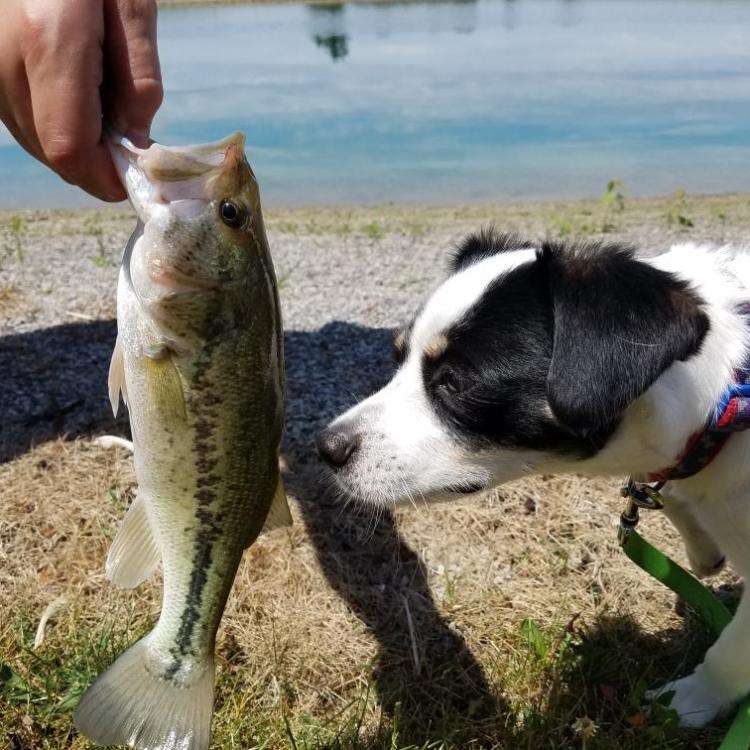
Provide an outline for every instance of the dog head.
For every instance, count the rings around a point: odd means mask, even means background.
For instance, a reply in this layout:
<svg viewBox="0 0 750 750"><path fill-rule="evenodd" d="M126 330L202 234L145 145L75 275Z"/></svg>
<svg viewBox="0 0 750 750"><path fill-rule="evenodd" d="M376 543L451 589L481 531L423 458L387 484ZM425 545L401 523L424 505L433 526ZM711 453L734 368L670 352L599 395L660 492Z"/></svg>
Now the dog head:
<svg viewBox="0 0 750 750"><path fill-rule="evenodd" d="M454 257L449 278L434 292L410 325L395 338L397 372L385 387L335 420L316 437L319 454L334 471L338 484L346 493L375 504L410 499L442 500L487 489L532 471L549 471L580 464L602 451L621 425L625 412L671 364L697 353L708 330L708 319L697 294L683 281L634 257L633 251L621 246L597 244L566 246L548 242L537 246L519 237L487 231L467 238Z"/></svg>

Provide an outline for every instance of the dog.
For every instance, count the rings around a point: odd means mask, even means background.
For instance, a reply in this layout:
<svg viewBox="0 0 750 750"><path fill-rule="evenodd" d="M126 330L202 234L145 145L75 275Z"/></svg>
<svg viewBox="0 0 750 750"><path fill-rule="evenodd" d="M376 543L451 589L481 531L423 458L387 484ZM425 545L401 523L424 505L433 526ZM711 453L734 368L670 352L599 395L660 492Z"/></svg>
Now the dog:
<svg viewBox="0 0 750 750"><path fill-rule="evenodd" d="M454 255L448 276L394 341L397 369L387 386L343 414L315 437L318 451L344 494L373 505L395 504L414 498L435 502L483 492L528 474L574 472L589 476L628 475L649 479L666 476L705 428L730 385L750 370L750 249L679 244L655 258L641 258L634 249L620 244L535 242L486 229L465 239ZM683 536L691 569L701 578L719 571L727 558L743 578L750 576L750 432L737 431L701 463L699 472L665 485L665 513ZM731 622L692 673L650 692L649 700L668 691L683 726L702 726L750 693L750 596L744 595Z"/></svg>

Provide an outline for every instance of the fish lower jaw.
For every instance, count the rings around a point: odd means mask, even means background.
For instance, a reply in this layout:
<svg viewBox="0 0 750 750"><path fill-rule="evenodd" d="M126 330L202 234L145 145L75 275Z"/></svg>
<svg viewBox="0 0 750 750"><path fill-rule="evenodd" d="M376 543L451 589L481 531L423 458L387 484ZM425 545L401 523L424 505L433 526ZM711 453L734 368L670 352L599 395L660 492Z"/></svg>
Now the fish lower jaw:
<svg viewBox="0 0 750 750"><path fill-rule="evenodd" d="M211 292L217 290L218 286L214 281L184 272L173 265L165 264L162 260L155 259L149 264L148 276L153 283L164 288L166 295L182 292Z"/></svg>

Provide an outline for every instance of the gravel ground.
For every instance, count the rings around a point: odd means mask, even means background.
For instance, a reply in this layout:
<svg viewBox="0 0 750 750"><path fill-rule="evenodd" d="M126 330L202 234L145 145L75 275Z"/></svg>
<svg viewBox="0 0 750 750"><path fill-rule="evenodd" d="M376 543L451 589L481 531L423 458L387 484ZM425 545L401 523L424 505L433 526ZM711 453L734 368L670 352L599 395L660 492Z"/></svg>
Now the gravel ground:
<svg viewBox="0 0 750 750"><path fill-rule="evenodd" d="M647 254L678 240L742 241L750 226L750 202L743 196L676 198L628 202L615 216L595 202L510 206L281 210L266 213L286 323L288 406L286 480L296 524L254 544L245 556L219 636L220 682L215 747L289 748L290 725L306 748L404 748L441 746L447 749L536 747L634 750L716 746L721 726L687 739L637 713L639 690L691 669L708 644L699 626L672 610L672 597L618 552L614 529L620 502L615 481L539 476L505 488L483 500L426 510L420 507L363 519L356 508L345 508L309 478L313 429L388 378L391 330L409 319L430 287L441 277L451 248L465 233L488 223L535 237L591 237L608 224L608 236L631 241ZM11 704L0 680L0 744L39 750L90 747L70 731L69 709L82 688L159 611L159 582L125 593L105 584L101 573L110 537L133 493L132 458L71 438L128 429L124 414L115 426L106 399L106 372L115 335L114 300L118 258L134 222L129 211L0 215L0 612L0 660L36 687ZM29 645L44 607L60 597L69 603L51 624L40 661ZM649 519L648 535L659 547L683 559L676 535L659 516ZM121 624L120 640L92 664L86 650L101 642L110 622ZM575 726L594 717L599 734L590 745L574 740ZM528 621L540 629L544 657L531 657ZM738 580L725 572L714 585L736 593ZM347 743L337 738L373 733L374 739Z"/></svg>
<svg viewBox="0 0 750 750"><path fill-rule="evenodd" d="M389 343L392 329L408 320L425 294L441 278L451 249L464 233L490 223L538 237L581 235L590 238L605 222L614 224L609 236L634 242L644 253L654 253L676 240L742 241L750 220L750 209L743 195L628 202L625 210L612 217L596 202L509 206L275 210L268 213L269 236L277 270L286 330L289 397L287 448L304 457L311 432L345 406L369 392L387 377L390 366ZM33 443L61 434L72 436L113 428L106 396L106 374L115 332L115 289L119 256L134 223L129 210L115 210L0 215L0 370L3 374L0 407L4 422L0 444L0 461L19 454Z"/></svg>

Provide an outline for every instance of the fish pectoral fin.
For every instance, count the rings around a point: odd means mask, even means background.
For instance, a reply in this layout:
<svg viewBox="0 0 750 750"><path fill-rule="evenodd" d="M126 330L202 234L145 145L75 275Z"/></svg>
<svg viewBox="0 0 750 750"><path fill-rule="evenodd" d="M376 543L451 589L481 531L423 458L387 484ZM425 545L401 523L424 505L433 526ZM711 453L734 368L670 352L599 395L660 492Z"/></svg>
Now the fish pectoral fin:
<svg viewBox="0 0 750 750"><path fill-rule="evenodd" d="M280 476L278 484L268 513L263 527L260 533L262 534L280 527L287 527L292 525L292 518L285 491L282 478Z"/></svg>
<svg viewBox="0 0 750 750"><path fill-rule="evenodd" d="M174 750L205 750L209 747L214 688L214 668L213 657L209 656L202 668L188 679L179 681L168 678L164 673L165 665L156 661L149 653L149 635L128 649L90 686L81 699L72 718L80 732L98 746L123 745L140 748L159 748Z"/></svg>
<svg viewBox="0 0 750 750"><path fill-rule="evenodd" d="M187 411L182 380L179 372L171 356L167 353L156 358L146 356L144 361L146 369L148 383L155 409L167 420L175 418L181 421L187 420Z"/></svg>
<svg viewBox="0 0 750 750"><path fill-rule="evenodd" d="M133 589L152 576L160 561L160 555L148 516L145 499L138 494L129 508L116 535L109 552L105 567L107 579L120 588Z"/></svg>
<svg viewBox="0 0 750 750"><path fill-rule="evenodd" d="M128 401L125 380L124 360L119 335L116 340L110 363L108 381L108 391L111 407L116 418L118 410L120 393L122 393L124 403L127 406Z"/></svg>

